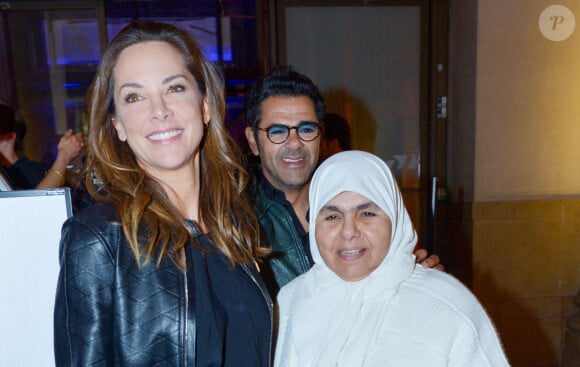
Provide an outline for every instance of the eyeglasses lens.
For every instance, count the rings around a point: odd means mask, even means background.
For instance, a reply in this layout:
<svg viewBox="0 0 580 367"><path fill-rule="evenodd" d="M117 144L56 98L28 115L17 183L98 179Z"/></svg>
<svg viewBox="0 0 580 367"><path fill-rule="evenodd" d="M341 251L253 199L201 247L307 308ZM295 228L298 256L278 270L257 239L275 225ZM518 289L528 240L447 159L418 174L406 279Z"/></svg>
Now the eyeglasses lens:
<svg viewBox="0 0 580 367"><path fill-rule="evenodd" d="M279 144L283 143L288 139L291 129L296 129L299 138L303 141L308 142L313 140L317 138L319 134L319 125L315 123L309 122L302 122L299 126L295 127L290 127L283 125L273 125L269 127L266 131L269 139L272 143Z"/></svg>
<svg viewBox="0 0 580 367"><path fill-rule="evenodd" d="M315 139L318 135L319 128L317 124L311 123L303 123L298 126L297 131L300 138L304 141L310 141Z"/></svg>
<svg viewBox="0 0 580 367"><path fill-rule="evenodd" d="M268 136L270 140L274 143L278 144L279 143L283 143L288 138L289 134L289 129L287 126L279 125L275 125L270 127L267 131Z"/></svg>

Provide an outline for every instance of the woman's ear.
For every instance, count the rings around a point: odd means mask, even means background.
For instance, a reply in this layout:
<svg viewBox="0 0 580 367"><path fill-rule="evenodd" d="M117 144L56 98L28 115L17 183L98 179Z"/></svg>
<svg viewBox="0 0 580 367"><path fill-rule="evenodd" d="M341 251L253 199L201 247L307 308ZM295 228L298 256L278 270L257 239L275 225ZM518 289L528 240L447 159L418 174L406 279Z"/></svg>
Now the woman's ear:
<svg viewBox="0 0 580 367"><path fill-rule="evenodd" d="M207 126L210 121L211 117L211 115L209 105L208 98L209 97L205 96L202 103L202 110L204 125Z"/></svg>
<svg viewBox="0 0 580 367"><path fill-rule="evenodd" d="M127 139L127 136L123 126L114 116L111 116L110 120L114 127L117 131L118 136L119 140L123 141L124 143Z"/></svg>

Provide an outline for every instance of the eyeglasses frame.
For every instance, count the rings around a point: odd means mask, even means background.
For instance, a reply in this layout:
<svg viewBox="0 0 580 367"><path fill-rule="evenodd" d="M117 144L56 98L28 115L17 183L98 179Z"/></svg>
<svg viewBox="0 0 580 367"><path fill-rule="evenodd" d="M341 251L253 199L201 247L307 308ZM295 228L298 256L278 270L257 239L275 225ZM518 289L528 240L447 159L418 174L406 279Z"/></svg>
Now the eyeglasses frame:
<svg viewBox="0 0 580 367"><path fill-rule="evenodd" d="M297 135L300 140L304 142L310 142L316 140L321 134L321 130L322 128L320 123L309 121L302 121L299 125L291 127L283 124L273 124L265 128L257 127L259 126L254 126L253 128L266 132L266 136L271 143L276 144L282 144L289 140L291 130L296 130ZM306 123L316 125L318 128L317 135L313 138L309 140L303 139L298 132L298 129ZM274 127L278 127L280 126L286 127L288 130L288 134L286 138L282 141L277 143L272 140L269 133L270 129Z"/></svg>

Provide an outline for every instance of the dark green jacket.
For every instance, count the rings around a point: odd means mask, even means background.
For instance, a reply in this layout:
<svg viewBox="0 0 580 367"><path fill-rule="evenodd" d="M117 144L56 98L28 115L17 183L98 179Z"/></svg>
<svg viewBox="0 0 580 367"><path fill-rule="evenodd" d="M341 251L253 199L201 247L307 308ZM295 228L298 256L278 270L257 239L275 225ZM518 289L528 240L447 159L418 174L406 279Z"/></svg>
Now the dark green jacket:
<svg viewBox="0 0 580 367"><path fill-rule="evenodd" d="M254 191L255 195L254 202L254 210L259 220L261 226L266 237L265 245L272 249L273 253L269 263L270 267L275 283L279 288L310 269L310 264L304 249L301 243L301 239L296 230L291 215L281 204L274 201L267 197L260 184L255 182ZM271 283L272 279L265 279L268 284ZM265 278L269 276L265 274Z"/></svg>

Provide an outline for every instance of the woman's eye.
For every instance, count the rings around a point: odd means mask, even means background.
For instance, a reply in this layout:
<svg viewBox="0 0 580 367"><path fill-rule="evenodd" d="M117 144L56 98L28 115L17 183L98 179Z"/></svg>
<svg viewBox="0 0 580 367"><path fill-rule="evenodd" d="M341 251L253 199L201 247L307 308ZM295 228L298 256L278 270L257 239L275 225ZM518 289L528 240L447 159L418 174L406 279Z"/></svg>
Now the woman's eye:
<svg viewBox="0 0 580 367"><path fill-rule="evenodd" d="M169 92L173 93L178 92L184 91L185 89L186 88L182 85L173 85L169 87Z"/></svg>
<svg viewBox="0 0 580 367"><path fill-rule="evenodd" d="M133 103L139 100L139 98L137 94L131 93L133 94L129 94L125 97L125 101L128 103Z"/></svg>
<svg viewBox="0 0 580 367"><path fill-rule="evenodd" d="M327 215L325 218L325 220L329 221L333 221L338 219L338 215L334 214L330 214L332 215Z"/></svg>
<svg viewBox="0 0 580 367"><path fill-rule="evenodd" d="M373 212L365 211L367 212L363 212L361 213L363 217L373 217L377 215Z"/></svg>

